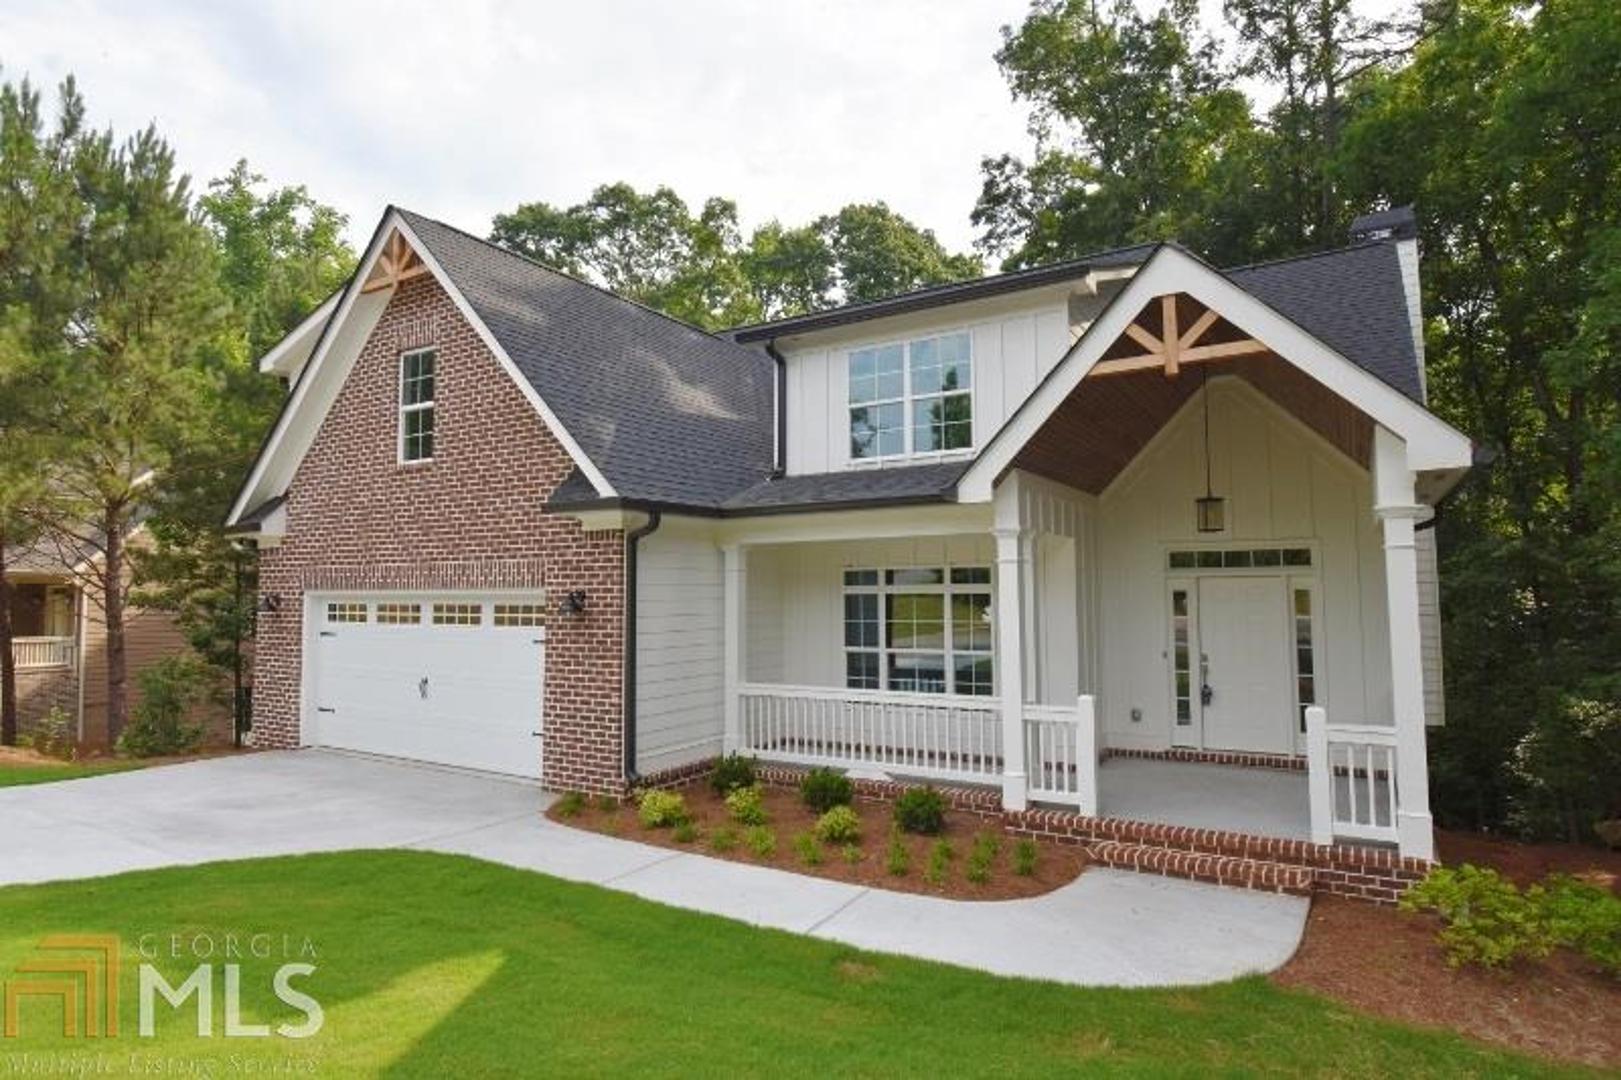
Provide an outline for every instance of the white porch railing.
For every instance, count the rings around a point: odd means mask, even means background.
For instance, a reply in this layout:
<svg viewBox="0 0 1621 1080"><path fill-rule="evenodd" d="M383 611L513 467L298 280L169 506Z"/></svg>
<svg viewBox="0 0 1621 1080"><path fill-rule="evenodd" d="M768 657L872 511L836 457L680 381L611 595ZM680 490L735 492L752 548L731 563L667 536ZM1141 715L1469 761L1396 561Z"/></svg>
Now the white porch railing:
<svg viewBox="0 0 1621 1080"><path fill-rule="evenodd" d="M1097 768L1099 744L1094 698L1082 695L1074 707L1025 705L1024 712L1028 796L1031 800L1072 804L1083 814L1095 817L1098 811L1098 783Z"/></svg>
<svg viewBox="0 0 1621 1080"><path fill-rule="evenodd" d="M75 656L75 639L71 637L18 637L12 639L13 658L17 669L35 668L72 667Z"/></svg>
<svg viewBox="0 0 1621 1080"><path fill-rule="evenodd" d="M1328 844L1339 838L1398 844L1397 736L1394 728L1365 725L1329 725L1324 708L1314 706L1306 710L1312 839L1317 843Z"/></svg>
<svg viewBox="0 0 1621 1080"><path fill-rule="evenodd" d="M793 764L868 767L936 779L984 783L1000 781L1002 770L1000 712L996 701L923 694L773 685L745 684L738 688L740 751L765 759Z"/></svg>

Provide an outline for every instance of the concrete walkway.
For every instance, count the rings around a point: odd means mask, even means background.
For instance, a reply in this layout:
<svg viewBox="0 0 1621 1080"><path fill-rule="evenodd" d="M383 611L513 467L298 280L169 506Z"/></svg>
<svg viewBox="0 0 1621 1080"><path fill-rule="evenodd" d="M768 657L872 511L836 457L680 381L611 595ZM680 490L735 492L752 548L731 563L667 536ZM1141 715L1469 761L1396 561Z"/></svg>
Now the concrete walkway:
<svg viewBox="0 0 1621 1080"><path fill-rule="evenodd" d="M999 973L1087 985L1145 986L1207 983L1277 968L1293 953L1305 925L1307 901L1103 869L1088 870L1076 882L1042 897L1019 901L961 902L872 889L602 836L551 823L538 812L551 798L530 784L317 750L248 755L0 791L0 821L7 822L0 855L0 884L82 878L132 870L237 858L352 849L402 847L461 854L636 894L655 901L881 951L931 959Z"/></svg>

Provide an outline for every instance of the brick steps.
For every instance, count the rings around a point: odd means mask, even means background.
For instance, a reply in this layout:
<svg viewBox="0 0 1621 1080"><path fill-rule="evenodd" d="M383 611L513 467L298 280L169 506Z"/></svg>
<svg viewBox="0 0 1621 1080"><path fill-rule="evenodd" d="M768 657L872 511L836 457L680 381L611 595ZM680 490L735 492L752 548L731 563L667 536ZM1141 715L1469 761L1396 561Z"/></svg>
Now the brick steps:
<svg viewBox="0 0 1621 1080"><path fill-rule="evenodd" d="M1261 891L1307 896L1313 892L1315 875L1310 868L1246 858L1192 852L1163 847L1106 840L1083 845L1090 858L1100 865Z"/></svg>

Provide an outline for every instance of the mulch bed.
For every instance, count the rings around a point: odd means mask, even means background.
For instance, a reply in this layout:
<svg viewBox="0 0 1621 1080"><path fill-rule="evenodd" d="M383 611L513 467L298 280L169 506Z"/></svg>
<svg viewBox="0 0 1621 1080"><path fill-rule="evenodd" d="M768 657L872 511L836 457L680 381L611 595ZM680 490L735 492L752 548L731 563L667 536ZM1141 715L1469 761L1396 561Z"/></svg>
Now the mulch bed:
<svg viewBox="0 0 1621 1080"><path fill-rule="evenodd" d="M677 843L669 828L651 829L642 826L631 803L605 809L594 801L574 817L560 817L556 803L547 814L559 823L655 845L872 887L965 900L1001 900L1023 898L1047 893L1078 878L1087 860L1077 846L1039 842L1035 872L1027 877L1014 874L1012 856L1017 837L1007 833L998 820L948 810L943 837L955 850L942 883L937 885L924 879L935 837L902 835L909 857L909 871L897 877L887 869L893 810L888 803L857 801L853 807L863 822L859 862L849 863L838 846L824 845L822 863L808 866L795 848L794 837L811 831L818 815L803 804L797 792L766 787L763 801L778 845L772 857L756 857L743 840L746 829L732 822L722 800L701 782L676 789L684 796L699 835L693 843ZM1001 847L985 884L968 882L964 870L976 835L995 835ZM714 851L709 842L717 830L729 826L738 834L739 844L730 851Z"/></svg>
<svg viewBox="0 0 1621 1080"><path fill-rule="evenodd" d="M1505 971L1449 967L1437 941L1438 918L1321 895L1314 900L1302 945L1290 962L1271 978L1280 985L1313 991L1368 1012L1410 1023L1453 1030L1488 1042L1539 1055L1612 1068L1621 1065L1621 980L1603 974L1577 954L1561 949L1543 962L1523 964ZM1467 862L1494 867L1523 887L1557 871L1617 886L1621 883L1621 856L1601 849L1558 844L1531 845L1495 837L1438 831L1439 857L1450 866Z"/></svg>

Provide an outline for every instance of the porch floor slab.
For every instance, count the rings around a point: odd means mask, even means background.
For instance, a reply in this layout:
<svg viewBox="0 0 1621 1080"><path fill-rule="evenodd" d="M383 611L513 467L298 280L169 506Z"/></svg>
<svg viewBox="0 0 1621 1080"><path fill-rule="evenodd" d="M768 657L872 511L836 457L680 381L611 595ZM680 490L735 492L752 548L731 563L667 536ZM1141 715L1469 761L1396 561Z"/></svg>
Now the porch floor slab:
<svg viewBox="0 0 1621 1080"><path fill-rule="evenodd" d="M1101 816L1309 841L1311 835L1307 772L1133 758L1108 758L1099 768L1099 811Z"/></svg>

